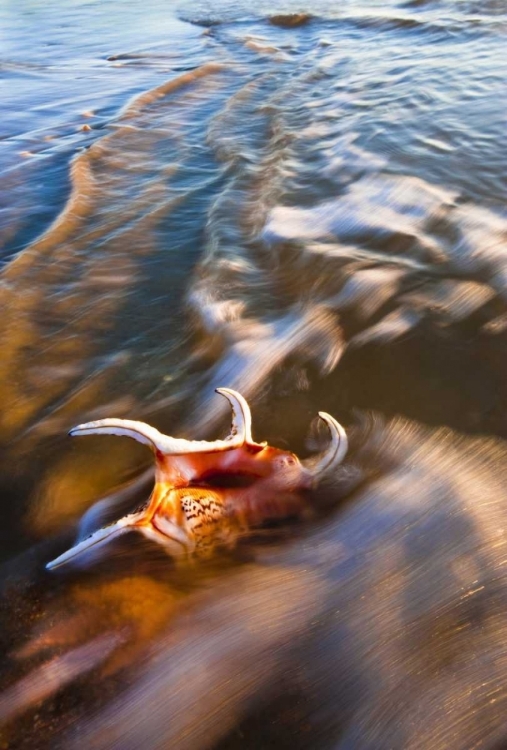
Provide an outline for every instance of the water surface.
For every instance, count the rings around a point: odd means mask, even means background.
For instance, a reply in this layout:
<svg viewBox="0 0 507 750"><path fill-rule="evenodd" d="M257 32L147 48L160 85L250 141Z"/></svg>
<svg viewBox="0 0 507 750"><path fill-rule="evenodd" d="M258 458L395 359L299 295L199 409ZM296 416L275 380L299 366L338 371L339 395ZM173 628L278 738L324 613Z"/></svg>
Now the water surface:
<svg viewBox="0 0 507 750"><path fill-rule="evenodd" d="M71 441L65 434L76 423L108 416L143 419L174 435L205 438L226 430L226 414L213 390L221 385L236 388L252 401L258 437L303 453L311 421L324 408L348 425L360 410L405 416L433 426L446 425L465 433L506 436L507 238L505 9L497 2L315 2L307 7L295 4L204 2L182 4L74 1L63 4L29 1L4 4L0 13L0 65L3 85L0 133L0 327L2 554L5 560L59 534L72 534L80 515L97 499L135 478L150 462L142 447L112 439ZM115 637L92 647L92 665L117 647ZM117 594L103 581L103 596Z"/></svg>

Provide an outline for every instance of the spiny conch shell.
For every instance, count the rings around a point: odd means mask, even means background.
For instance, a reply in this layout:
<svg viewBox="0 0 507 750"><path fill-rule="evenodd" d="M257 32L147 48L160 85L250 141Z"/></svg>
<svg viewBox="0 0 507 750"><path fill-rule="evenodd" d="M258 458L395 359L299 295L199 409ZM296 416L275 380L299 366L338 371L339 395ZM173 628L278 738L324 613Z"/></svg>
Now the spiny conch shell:
<svg viewBox="0 0 507 750"><path fill-rule="evenodd" d="M302 492L317 483L320 476L342 462L349 447L344 428L329 414L319 411L319 416L328 426L331 438L328 448L313 465L311 470L303 465L293 453L254 441L251 432L251 414L247 401L235 390L220 387L217 392L229 401L232 411L231 431L226 439L211 441L191 441L164 435L154 428L142 422L112 418L81 424L71 430L70 435L110 434L130 437L149 446L155 454L156 471L154 488L146 506L99 530L46 565L47 569L52 570L92 550L133 529L137 529L147 537L161 544L175 559L210 556L217 546L232 547L239 536L251 526L269 518L281 518L299 513L303 505Z"/></svg>

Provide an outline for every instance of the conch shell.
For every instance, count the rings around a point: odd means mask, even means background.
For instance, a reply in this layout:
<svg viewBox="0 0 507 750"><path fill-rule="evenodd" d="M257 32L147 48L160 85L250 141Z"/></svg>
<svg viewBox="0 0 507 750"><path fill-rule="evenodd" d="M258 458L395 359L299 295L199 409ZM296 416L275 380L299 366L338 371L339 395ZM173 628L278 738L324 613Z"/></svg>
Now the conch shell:
<svg viewBox="0 0 507 750"><path fill-rule="evenodd" d="M241 534L266 520L298 515L304 507L304 492L316 484L322 475L343 461L348 447L346 433L340 424L327 413L319 412L319 416L327 425L332 439L326 451L309 465L300 462L294 453L253 441L251 430L251 413L247 402L237 391L220 387L217 392L228 400L232 409L232 421L230 433L225 439L212 441L190 441L164 435L154 428L142 422L112 418L81 424L71 430L69 435L110 434L130 437L149 446L155 455L155 483L151 496L142 508L99 530L46 565L47 569L52 570L130 530L135 529L162 545L173 558L209 557L218 546L233 547Z"/></svg>

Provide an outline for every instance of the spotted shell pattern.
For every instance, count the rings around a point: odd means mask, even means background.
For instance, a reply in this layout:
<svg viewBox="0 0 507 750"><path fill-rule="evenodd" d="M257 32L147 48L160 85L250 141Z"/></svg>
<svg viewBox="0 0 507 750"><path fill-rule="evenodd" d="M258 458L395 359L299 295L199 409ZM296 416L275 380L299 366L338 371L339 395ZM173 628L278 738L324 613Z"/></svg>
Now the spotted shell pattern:
<svg viewBox="0 0 507 750"><path fill-rule="evenodd" d="M192 538L195 545L194 554L198 557L210 557L217 545L231 546L237 536L238 524L232 518L226 509L219 494L208 489L194 488L187 488L180 498L181 508L185 518L187 531Z"/></svg>

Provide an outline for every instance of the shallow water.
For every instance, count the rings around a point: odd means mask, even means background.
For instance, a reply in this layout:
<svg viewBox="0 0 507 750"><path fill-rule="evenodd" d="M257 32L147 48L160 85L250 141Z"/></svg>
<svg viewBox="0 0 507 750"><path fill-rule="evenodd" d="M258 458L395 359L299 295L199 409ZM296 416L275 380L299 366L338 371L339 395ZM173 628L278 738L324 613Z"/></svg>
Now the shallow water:
<svg viewBox="0 0 507 750"><path fill-rule="evenodd" d="M0 63L3 80L0 156L1 445L2 557L9 560L58 535L72 534L80 516L94 501L135 478L150 462L142 447L112 438L69 440L65 433L78 422L109 416L143 419L172 434L197 439L226 430L226 413L213 388L234 387L252 402L256 435L302 454L312 446L306 440L312 419L322 408L349 425L360 409L405 416L431 426L446 425L465 433L507 437L505 357L507 338L506 22L505 9L498 2L394 2L283 4L185 3L71 2L63 6L26 0L0 9ZM89 663L100 663L116 644L98 634ZM101 577L106 599L117 595ZM155 619L168 617L167 602Z"/></svg>

